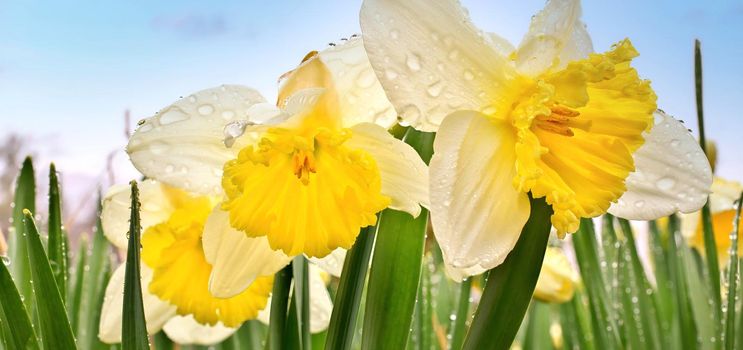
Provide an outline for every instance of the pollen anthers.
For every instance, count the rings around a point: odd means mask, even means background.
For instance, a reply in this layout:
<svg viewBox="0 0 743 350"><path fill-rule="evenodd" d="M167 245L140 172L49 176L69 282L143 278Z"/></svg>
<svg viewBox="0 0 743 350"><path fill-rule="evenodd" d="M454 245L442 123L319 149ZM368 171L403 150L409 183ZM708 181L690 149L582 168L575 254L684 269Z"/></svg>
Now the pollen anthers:
<svg viewBox="0 0 743 350"><path fill-rule="evenodd" d="M547 115L538 115L535 119L535 125L543 130L569 137L574 136L573 128L578 128L586 130L590 127L590 121L582 121L577 117L581 114L576 110L557 104L550 107L551 114Z"/></svg>

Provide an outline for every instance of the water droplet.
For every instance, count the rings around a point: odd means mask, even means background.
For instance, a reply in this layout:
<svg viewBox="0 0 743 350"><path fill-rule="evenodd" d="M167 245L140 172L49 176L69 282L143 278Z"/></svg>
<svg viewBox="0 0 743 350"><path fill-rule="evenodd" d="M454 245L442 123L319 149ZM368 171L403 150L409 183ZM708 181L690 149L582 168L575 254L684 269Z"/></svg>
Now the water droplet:
<svg viewBox="0 0 743 350"><path fill-rule="evenodd" d="M481 110L482 113L488 115L493 115L496 113L496 109L495 106L492 105L488 105Z"/></svg>
<svg viewBox="0 0 743 350"><path fill-rule="evenodd" d="M432 97L438 97L441 93L443 90L445 86L443 82L442 81L438 81L428 86L427 91L428 94Z"/></svg>
<svg viewBox="0 0 743 350"><path fill-rule="evenodd" d="M145 119L142 119L138 121L137 124L139 126L143 125L146 121Z"/></svg>
<svg viewBox="0 0 743 350"><path fill-rule="evenodd" d="M674 186L676 182L675 179L668 177L663 177L656 181L656 186L661 190L665 191L670 190Z"/></svg>
<svg viewBox="0 0 743 350"><path fill-rule="evenodd" d="M398 39L399 35L399 33L398 31L393 29L389 33L390 37L395 40Z"/></svg>
<svg viewBox="0 0 743 350"><path fill-rule="evenodd" d="M639 200L634 203L635 207L640 208L644 207L646 202L643 200Z"/></svg>
<svg viewBox="0 0 743 350"><path fill-rule="evenodd" d="M189 102L194 103L197 101L197 100L196 96L192 95L188 97Z"/></svg>
<svg viewBox="0 0 743 350"><path fill-rule="evenodd" d="M410 123L414 123L415 122L419 119L421 115L421 111L420 110L416 105L411 104L402 108L402 112L401 114L406 122Z"/></svg>
<svg viewBox="0 0 743 350"><path fill-rule="evenodd" d="M2 261L4 265L9 266L11 263L11 259L6 255L2 255L0 258Z"/></svg>
<svg viewBox="0 0 743 350"><path fill-rule="evenodd" d="M389 68L385 70L385 77L389 80L393 80L397 78L398 77L398 73L394 70Z"/></svg>
<svg viewBox="0 0 743 350"><path fill-rule="evenodd" d="M474 75L471 70L468 69L464 71L464 79L470 81L474 79Z"/></svg>
<svg viewBox="0 0 743 350"><path fill-rule="evenodd" d="M453 50L449 52L448 57L449 59L454 60L459 57L459 51L457 50Z"/></svg>
<svg viewBox="0 0 743 350"><path fill-rule="evenodd" d="M242 136L245 131L245 128L250 125L255 125L255 123L249 121L243 120L239 120L227 124L224 129L224 142L225 146L229 148L232 147L235 141L238 137Z"/></svg>
<svg viewBox="0 0 743 350"><path fill-rule="evenodd" d="M230 120L234 118L235 117L235 113L231 110L223 110L221 114L222 118L226 120Z"/></svg>
<svg viewBox="0 0 743 350"><path fill-rule="evenodd" d="M674 139L670 141L670 145L673 147L678 147L680 145L680 141L676 139Z"/></svg>
<svg viewBox="0 0 743 350"><path fill-rule="evenodd" d="M208 104L205 104L198 107L198 113L202 115L203 116L208 116L214 113L214 108L212 105Z"/></svg>
<svg viewBox="0 0 743 350"><path fill-rule="evenodd" d="M411 71L418 71L421 69L420 60L420 59L417 54L411 53L407 56L406 64Z"/></svg>
<svg viewBox="0 0 743 350"><path fill-rule="evenodd" d="M175 169L173 165L169 164L167 165L166 165L165 169L166 173L172 173Z"/></svg>
<svg viewBox="0 0 743 350"><path fill-rule="evenodd" d="M357 85L362 88L368 88L372 86L376 80L376 77L374 73L371 69L365 69L360 72L356 80Z"/></svg>
<svg viewBox="0 0 743 350"><path fill-rule="evenodd" d="M160 114L159 119L160 124L165 125L185 120L189 118L187 114L183 112L180 108L174 107L170 107L164 111Z"/></svg>

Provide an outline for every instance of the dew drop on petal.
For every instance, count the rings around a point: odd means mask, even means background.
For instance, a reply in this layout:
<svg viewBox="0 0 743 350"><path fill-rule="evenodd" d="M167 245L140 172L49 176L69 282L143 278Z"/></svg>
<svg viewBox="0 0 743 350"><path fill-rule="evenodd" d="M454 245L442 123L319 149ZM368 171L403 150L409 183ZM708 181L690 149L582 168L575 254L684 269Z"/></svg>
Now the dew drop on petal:
<svg viewBox="0 0 743 350"><path fill-rule="evenodd" d="M208 116L214 113L214 108L212 105L208 104L204 104L198 107L198 113L202 115L203 116Z"/></svg>
<svg viewBox="0 0 743 350"><path fill-rule="evenodd" d="M674 186L676 182L674 178L668 177L662 177L656 181L656 185L658 189L665 191L670 190Z"/></svg>
<svg viewBox="0 0 743 350"><path fill-rule="evenodd" d="M415 72L421 70L420 59L417 54L411 53L409 54L408 54L406 62L407 66L411 71Z"/></svg>
<svg viewBox="0 0 743 350"><path fill-rule="evenodd" d="M187 114L183 112L180 108L175 107L171 107L163 111L159 116L159 120L160 124L165 125L170 124L181 121L186 120L189 118Z"/></svg>

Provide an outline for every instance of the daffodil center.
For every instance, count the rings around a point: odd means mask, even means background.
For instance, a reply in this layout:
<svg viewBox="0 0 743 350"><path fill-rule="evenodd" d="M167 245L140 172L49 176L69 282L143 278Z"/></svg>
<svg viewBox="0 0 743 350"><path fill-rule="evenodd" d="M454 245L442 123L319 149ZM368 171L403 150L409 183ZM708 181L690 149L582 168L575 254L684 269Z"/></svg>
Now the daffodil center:
<svg viewBox="0 0 743 350"><path fill-rule="evenodd" d="M590 121L582 120L579 117L581 113L574 109L556 104L550 107L551 114L547 115L537 115L534 121L534 125L546 131L565 136L573 136L574 134L572 128L579 128L587 131L590 126Z"/></svg>
<svg viewBox="0 0 743 350"><path fill-rule="evenodd" d="M381 177L374 158L365 151L346 147L346 142L352 135L351 130L320 127L274 128L266 132L258 143L242 149L237 158L225 164L222 184L227 196L222 208L230 213L230 222L233 227L253 237L267 236L272 249L280 249L290 256L304 253L310 256L325 256L337 247L350 248L360 228L376 223L375 214L389 204L389 199L381 194Z"/></svg>

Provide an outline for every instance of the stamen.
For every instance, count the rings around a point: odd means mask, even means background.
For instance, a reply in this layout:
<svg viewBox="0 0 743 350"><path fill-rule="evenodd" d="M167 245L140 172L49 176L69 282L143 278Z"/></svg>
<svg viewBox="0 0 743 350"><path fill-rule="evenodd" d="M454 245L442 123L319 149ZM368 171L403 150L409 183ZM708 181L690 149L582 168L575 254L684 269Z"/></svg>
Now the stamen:
<svg viewBox="0 0 743 350"><path fill-rule="evenodd" d="M574 134L572 128L576 128L584 130L588 130L591 125L591 121L577 118L580 114L578 111L565 106L555 104L550 107L551 114L547 115L540 115L535 118L535 125L546 131L552 132L564 136L573 136Z"/></svg>
<svg viewBox="0 0 743 350"><path fill-rule="evenodd" d="M312 153L305 151L295 151L293 157L294 169L294 173L301 182L306 186L309 182L309 177L310 173L316 173L316 166L314 156Z"/></svg>

